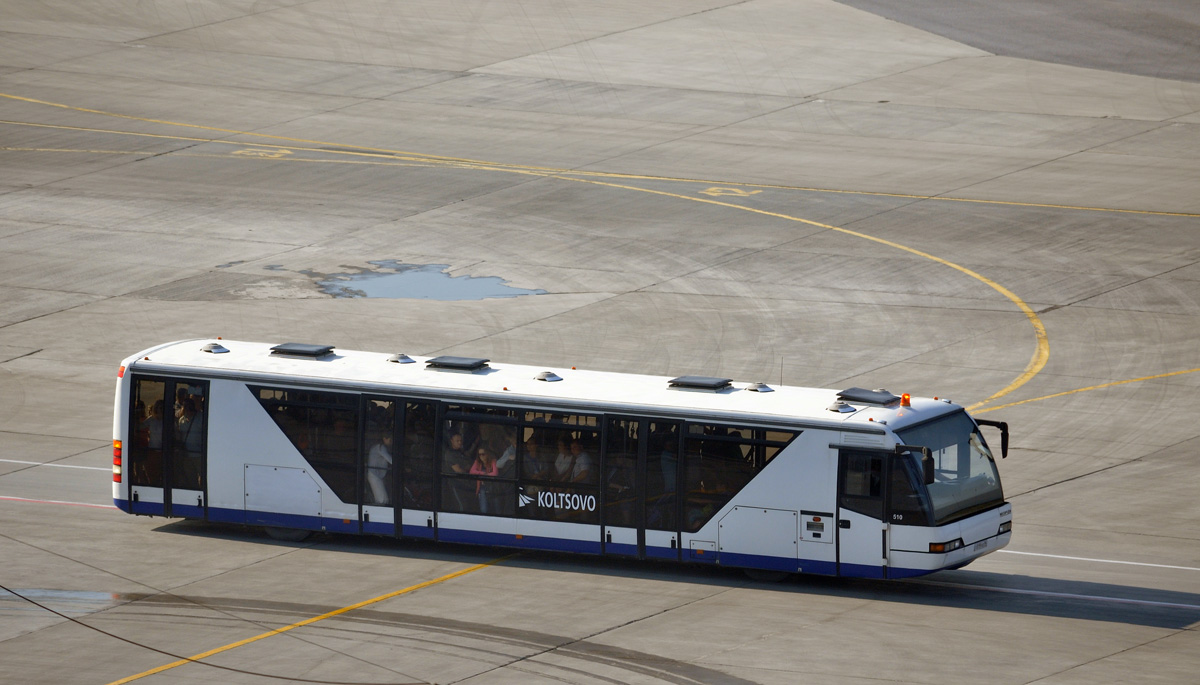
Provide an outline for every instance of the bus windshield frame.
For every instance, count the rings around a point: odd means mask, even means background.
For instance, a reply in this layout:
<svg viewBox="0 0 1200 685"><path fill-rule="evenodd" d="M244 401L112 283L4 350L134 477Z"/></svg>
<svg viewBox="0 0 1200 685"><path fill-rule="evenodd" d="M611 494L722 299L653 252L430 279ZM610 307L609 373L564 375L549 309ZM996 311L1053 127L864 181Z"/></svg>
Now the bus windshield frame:
<svg viewBox="0 0 1200 685"><path fill-rule="evenodd" d="M934 482L925 486L931 505L935 525L943 525L995 507L1004 503L1003 489L993 456L979 428L966 412L961 410L939 418L895 431L903 444L926 446L930 451L934 461Z"/></svg>

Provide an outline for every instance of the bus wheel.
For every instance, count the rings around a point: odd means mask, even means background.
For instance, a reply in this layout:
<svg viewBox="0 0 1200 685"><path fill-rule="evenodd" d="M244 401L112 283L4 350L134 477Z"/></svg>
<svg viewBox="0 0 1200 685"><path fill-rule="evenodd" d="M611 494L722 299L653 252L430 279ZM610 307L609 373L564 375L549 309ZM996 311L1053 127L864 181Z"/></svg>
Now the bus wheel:
<svg viewBox="0 0 1200 685"><path fill-rule="evenodd" d="M309 537L311 531L300 529L295 529L267 526L264 529L268 536L276 540L290 542L299 542L304 540Z"/></svg>
<svg viewBox="0 0 1200 685"><path fill-rule="evenodd" d="M790 576L790 573L782 571L775 571L759 569L747 568L742 571L751 579L758 582L777 583L782 581Z"/></svg>

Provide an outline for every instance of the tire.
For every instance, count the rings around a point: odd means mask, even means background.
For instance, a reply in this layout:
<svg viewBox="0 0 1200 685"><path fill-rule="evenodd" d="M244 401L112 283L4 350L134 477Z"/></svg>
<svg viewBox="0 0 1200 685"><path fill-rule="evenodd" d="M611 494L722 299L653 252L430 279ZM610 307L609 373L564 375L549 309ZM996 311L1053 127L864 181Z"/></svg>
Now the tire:
<svg viewBox="0 0 1200 685"><path fill-rule="evenodd" d="M294 529L269 526L264 528L267 535L273 539L288 542L300 542L306 539L311 535L311 531L300 529Z"/></svg>

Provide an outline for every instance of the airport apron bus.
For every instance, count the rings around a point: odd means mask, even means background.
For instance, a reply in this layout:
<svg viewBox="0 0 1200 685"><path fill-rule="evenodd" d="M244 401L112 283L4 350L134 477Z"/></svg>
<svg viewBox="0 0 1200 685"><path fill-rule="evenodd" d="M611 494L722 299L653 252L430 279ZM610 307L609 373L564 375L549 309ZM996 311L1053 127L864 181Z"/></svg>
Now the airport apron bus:
<svg viewBox="0 0 1200 685"><path fill-rule="evenodd" d="M866 578L903 578L956 568L1008 544L1012 513L981 425L998 428L1007 452L1008 425L974 419L951 401L856 388L837 391L739 382L708 376L663 377L491 363L477 358L374 353L303 343L270 344L209 339L167 343L128 357L120 366L115 396L113 498L126 513L260 526L276 537L299 540L313 530L740 567L755 572L809 573Z"/></svg>

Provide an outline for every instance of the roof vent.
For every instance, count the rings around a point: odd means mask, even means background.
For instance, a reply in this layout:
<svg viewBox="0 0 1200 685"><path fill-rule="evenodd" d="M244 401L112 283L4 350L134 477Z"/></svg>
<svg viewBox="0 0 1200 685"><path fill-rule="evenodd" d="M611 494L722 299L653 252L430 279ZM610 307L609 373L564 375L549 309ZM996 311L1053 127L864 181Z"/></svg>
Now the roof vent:
<svg viewBox="0 0 1200 685"><path fill-rule="evenodd" d="M229 350L219 343L209 343L204 345L201 349L202 352L206 352L216 354L229 352Z"/></svg>
<svg viewBox="0 0 1200 685"><path fill-rule="evenodd" d="M857 411L857 410L848 404L842 401L836 401L827 408L828 411L839 413L849 413Z"/></svg>
<svg viewBox="0 0 1200 685"><path fill-rule="evenodd" d="M900 398L883 389L869 390L857 387L852 387L838 393L836 399L854 403L887 406L899 403Z"/></svg>
<svg viewBox="0 0 1200 685"><path fill-rule="evenodd" d="M773 388L770 387L764 383L760 382L756 382L748 386L746 390L754 392L774 392Z"/></svg>
<svg viewBox="0 0 1200 685"><path fill-rule="evenodd" d="M407 355L402 353L398 353L390 356L387 360L389 362L404 364L415 363L413 359Z"/></svg>
<svg viewBox="0 0 1200 685"><path fill-rule="evenodd" d="M321 345L297 343L288 343L277 345L271 348L271 353L277 355L295 356L317 358L325 356L331 353L334 348L332 345Z"/></svg>
<svg viewBox="0 0 1200 685"><path fill-rule="evenodd" d="M560 381L564 379L551 371L542 371L535 378L535 380L550 382Z"/></svg>
<svg viewBox="0 0 1200 685"><path fill-rule="evenodd" d="M426 368L433 369L440 369L466 371L473 372L488 368L489 359L460 357L454 356L439 356L426 361Z"/></svg>
<svg viewBox="0 0 1200 685"><path fill-rule="evenodd" d="M669 380L668 384L670 388L691 389L699 390L718 391L729 388L731 384L731 379L727 378L722 378L699 376L682 376Z"/></svg>

